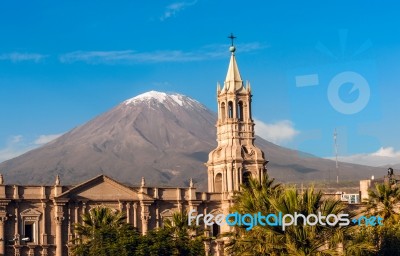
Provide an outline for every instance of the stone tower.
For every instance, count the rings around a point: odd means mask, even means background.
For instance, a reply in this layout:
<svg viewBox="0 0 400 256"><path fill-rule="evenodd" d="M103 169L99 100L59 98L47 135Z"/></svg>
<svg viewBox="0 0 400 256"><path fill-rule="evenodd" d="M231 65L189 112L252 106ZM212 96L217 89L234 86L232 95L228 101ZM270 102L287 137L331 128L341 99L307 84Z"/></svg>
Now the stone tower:
<svg viewBox="0 0 400 256"><path fill-rule="evenodd" d="M232 44L230 48L231 56L227 74L222 91L219 83L217 86L218 120L216 125L217 129L217 140L218 144L217 148L210 152L207 164L208 170L208 188L209 192L232 192L240 189L240 185L247 182L248 178L251 177L261 180L266 170L266 162L263 151L254 145L255 138L254 127L254 122L252 118L252 111L251 107L252 97L250 84L248 82L244 88L235 57L235 48Z"/></svg>

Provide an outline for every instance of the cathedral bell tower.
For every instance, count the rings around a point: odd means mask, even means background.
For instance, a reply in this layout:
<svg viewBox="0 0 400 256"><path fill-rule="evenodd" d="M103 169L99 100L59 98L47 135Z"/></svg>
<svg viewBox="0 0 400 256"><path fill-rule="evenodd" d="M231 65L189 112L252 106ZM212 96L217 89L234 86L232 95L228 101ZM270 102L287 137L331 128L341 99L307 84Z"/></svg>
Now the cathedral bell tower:
<svg viewBox="0 0 400 256"><path fill-rule="evenodd" d="M223 88L218 83L217 88L218 116L217 126L217 140L218 144L217 148L210 152L207 164L208 170L208 188L209 192L231 192L239 190L241 184L246 183L249 177L252 177L260 180L263 178L267 161L265 160L263 151L254 145L255 137L251 106L252 98L250 83L248 81L245 88L243 84L235 57L235 48L233 44L230 48L231 56L227 74ZM232 34L231 39L234 38Z"/></svg>

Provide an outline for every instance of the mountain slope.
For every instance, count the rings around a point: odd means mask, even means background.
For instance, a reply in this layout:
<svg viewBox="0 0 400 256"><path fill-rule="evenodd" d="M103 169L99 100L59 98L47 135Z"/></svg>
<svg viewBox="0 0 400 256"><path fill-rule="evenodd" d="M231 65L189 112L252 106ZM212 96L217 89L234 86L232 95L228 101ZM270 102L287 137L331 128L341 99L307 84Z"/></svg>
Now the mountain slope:
<svg viewBox="0 0 400 256"><path fill-rule="evenodd" d="M191 176L198 183L198 187L205 190L207 177L205 165L208 154L216 145L215 114L198 102L188 97L177 94L169 94L151 91L128 100L85 124L70 131L59 138L37 149L28 152L16 158L1 163L0 167L7 183L38 184L52 184L56 174L60 174L61 179L64 184L78 183L102 173L126 183L138 184L142 176L146 177L147 184L176 186L187 185ZM292 182L327 179L329 171L335 176L335 164L332 160L321 159L297 151L286 149L257 137L256 142L264 151L267 158L270 162L267 167L271 175L279 180ZM374 175L379 176L380 169L344 163L340 165L340 175L343 180L356 180Z"/></svg>

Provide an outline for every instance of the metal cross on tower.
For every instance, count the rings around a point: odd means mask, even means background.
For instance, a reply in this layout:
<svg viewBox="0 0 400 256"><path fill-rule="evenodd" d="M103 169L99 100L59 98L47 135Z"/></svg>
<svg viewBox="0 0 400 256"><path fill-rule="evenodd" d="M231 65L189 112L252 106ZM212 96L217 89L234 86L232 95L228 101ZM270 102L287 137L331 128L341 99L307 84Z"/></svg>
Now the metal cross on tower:
<svg viewBox="0 0 400 256"><path fill-rule="evenodd" d="M231 46L233 46L234 40L234 39L238 38L234 36L232 32L230 36L227 37L231 39Z"/></svg>

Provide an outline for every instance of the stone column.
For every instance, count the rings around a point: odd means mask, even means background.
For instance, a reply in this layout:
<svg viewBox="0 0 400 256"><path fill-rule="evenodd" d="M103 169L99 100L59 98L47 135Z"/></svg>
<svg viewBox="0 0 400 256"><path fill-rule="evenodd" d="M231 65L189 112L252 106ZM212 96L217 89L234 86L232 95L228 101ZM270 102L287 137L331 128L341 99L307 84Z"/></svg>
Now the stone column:
<svg viewBox="0 0 400 256"><path fill-rule="evenodd" d="M15 240L14 244L19 245L20 243L19 226L19 208L18 210L19 206L17 201L16 203L15 208L15 219L14 236L14 240Z"/></svg>
<svg viewBox="0 0 400 256"><path fill-rule="evenodd" d="M214 174L213 170L208 170L208 192L214 192Z"/></svg>
<svg viewBox="0 0 400 256"><path fill-rule="evenodd" d="M44 245L43 247L42 245L42 249L41 256L47 256L48 254L48 246Z"/></svg>
<svg viewBox="0 0 400 256"><path fill-rule="evenodd" d="M42 243L43 245L47 245L48 241L47 241L46 224L46 202L44 201L42 201L42 213L43 211L42 218Z"/></svg>
<svg viewBox="0 0 400 256"><path fill-rule="evenodd" d="M232 181L233 179L232 174L234 170L233 171L234 166L233 168L230 164L228 167L226 178L227 182L227 191L230 192L233 190Z"/></svg>
<svg viewBox="0 0 400 256"><path fill-rule="evenodd" d="M56 218L55 216L56 230L56 256L62 256L63 247L62 242L62 222L64 217L61 217L57 216Z"/></svg>
<svg viewBox="0 0 400 256"><path fill-rule="evenodd" d="M23 246L19 245L14 245L14 249L15 253L14 256L21 256L20 251L21 253L21 247Z"/></svg>
<svg viewBox="0 0 400 256"><path fill-rule="evenodd" d="M63 249L62 224L64 219L64 215L63 208L64 204L63 203L55 202L55 215L54 219L56 224L56 238L55 236L56 244L56 256L63 256Z"/></svg>
<svg viewBox="0 0 400 256"><path fill-rule="evenodd" d="M5 254L5 231L4 226L7 219L6 214L6 212L1 212L0 215L0 256L4 256Z"/></svg>
<svg viewBox="0 0 400 256"><path fill-rule="evenodd" d="M79 223L79 202L75 202L74 209L74 223ZM75 227L74 229L74 236L76 239L77 234L75 230Z"/></svg>
<svg viewBox="0 0 400 256"><path fill-rule="evenodd" d="M226 166L223 170L223 174L222 185L222 192L224 192L228 191L227 182L227 169Z"/></svg>
<svg viewBox="0 0 400 256"><path fill-rule="evenodd" d="M72 221L72 210L73 212L72 206L73 208L72 203L69 203L68 206L68 244L71 243L72 243L73 236L72 233L73 224Z"/></svg>
<svg viewBox="0 0 400 256"><path fill-rule="evenodd" d="M223 245L223 241L217 241L217 249L216 256L223 256L223 248L224 250Z"/></svg>
<svg viewBox="0 0 400 256"><path fill-rule="evenodd" d="M156 214L155 214L156 216L156 228L158 229L160 226L160 218L158 203L156 203L156 210L155 208Z"/></svg>
<svg viewBox="0 0 400 256"><path fill-rule="evenodd" d="M205 205L203 211L203 216L206 216L207 214L208 209L207 205ZM205 230L209 229L209 228L203 221L204 228Z"/></svg>
<svg viewBox="0 0 400 256"><path fill-rule="evenodd" d="M35 245L30 245L29 244L28 249L29 247L28 256L35 256Z"/></svg>
<svg viewBox="0 0 400 256"><path fill-rule="evenodd" d="M239 173L239 183L242 184L243 184L243 168L244 167L240 168ZM239 191L241 189L239 184Z"/></svg>
<svg viewBox="0 0 400 256"><path fill-rule="evenodd" d="M126 209L127 223L130 224L131 224L131 210L130 212L131 208L131 202L127 202L126 205Z"/></svg>
<svg viewBox="0 0 400 256"><path fill-rule="evenodd" d="M136 229L137 226L137 205L136 201L133 205L133 224Z"/></svg>
<svg viewBox="0 0 400 256"><path fill-rule="evenodd" d="M207 256L211 255L211 244L210 240L206 240L205 242L204 240L205 251L205 255Z"/></svg>
<svg viewBox="0 0 400 256"><path fill-rule="evenodd" d="M145 235L147 233L148 229L148 223L151 217L149 211L149 204L142 202L141 203L141 211L142 229L142 234Z"/></svg>
<svg viewBox="0 0 400 256"><path fill-rule="evenodd" d="M87 202L83 201L82 204L82 208L81 215L84 216L82 215L86 214L87 210ZM82 223L83 225L83 220Z"/></svg>

